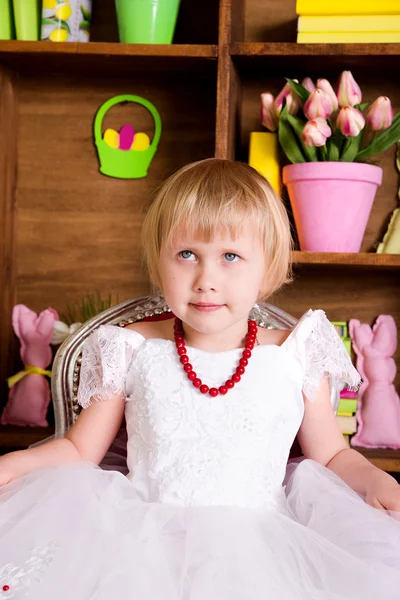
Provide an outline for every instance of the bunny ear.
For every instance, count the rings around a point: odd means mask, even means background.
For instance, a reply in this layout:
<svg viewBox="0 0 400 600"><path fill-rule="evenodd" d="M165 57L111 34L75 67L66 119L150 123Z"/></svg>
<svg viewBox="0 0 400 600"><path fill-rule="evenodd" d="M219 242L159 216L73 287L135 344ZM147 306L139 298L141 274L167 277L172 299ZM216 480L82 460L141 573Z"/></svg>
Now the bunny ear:
<svg viewBox="0 0 400 600"><path fill-rule="evenodd" d="M397 328L394 319L391 315L379 315L373 327L374 337L372 343L372 347L383 352L386 356L391 356L395 353L397 345Z"/></svg>
<svg viewBox="0 0 400 600"><path fill-rule="evenodd" d="M22 304L14 306L12 316L12 323L15 334L21 339L21 336L27 331L31 330L37 317L37 314L26 306Z"/></svg>
<svg viewBox="0 0 400 600"><path fill-rule="evenodd" d="M54 324L55 320L58 320L58 314L53 308L49 308L42 311L39 315L37 319L36 327L36 331L40 334L46 343L50 343L52 337Z"/></svg>
<svg viewBox="0 0 400 600"><path fill-rule="evenodd" d="M371 344L374 336L373 332L370 326L355 319L351 319L349 323L349 331L353 344L356 350L358 348L361 352L364 347Z"/></svg>

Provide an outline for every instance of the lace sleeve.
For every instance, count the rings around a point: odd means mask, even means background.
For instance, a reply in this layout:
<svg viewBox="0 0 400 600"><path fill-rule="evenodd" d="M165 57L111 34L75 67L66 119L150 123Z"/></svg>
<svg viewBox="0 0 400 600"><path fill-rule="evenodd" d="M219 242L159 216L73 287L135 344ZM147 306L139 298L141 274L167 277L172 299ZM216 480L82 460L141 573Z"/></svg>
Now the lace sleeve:
<svg viewBox="0 0 400 600"><path fill-rule="evenodd" d="M322 379L328 378L333 406L336 411L340 391L345 387L356 391L360 384L360 376L352 363L349 355L333 324L329 321L322 309L306 313L296 326L297 332L294 332L295 342L304 369L303 392L310 401L314 400Z"/></svg>
<svg viewBox="0 0 400 600"><path fill-rule="evenodd" d="M136 349L144 339L140 334L131 330L125 330L116 326L100 326L86 341L82 350L82 358L78 396L78 402L83 408L87 408L91 403L91 399L100 400L107 400L112 395L125 393L125 382L128 369Z"/></svg>

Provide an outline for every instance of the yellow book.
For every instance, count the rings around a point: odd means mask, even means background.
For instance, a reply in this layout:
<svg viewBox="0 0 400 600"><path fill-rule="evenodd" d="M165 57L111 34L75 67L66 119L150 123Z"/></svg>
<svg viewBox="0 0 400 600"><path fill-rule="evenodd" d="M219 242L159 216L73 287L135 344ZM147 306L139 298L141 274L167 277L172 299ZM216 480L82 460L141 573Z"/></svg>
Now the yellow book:
<svg viewBox="0 0 400 600"><path fill-rule="evenodd" d="M351 435L357 431L357 424L356 417L354 416L340 416L336 415L336 420L339 426L341 433L344 434Z"/></svg>
<svg viewBox="0 0 400 600"><path fill-rule="evenodd" d="M296 7L296 13L299 15L382 15L400 14L400 4L399 0L334 0L297 0Z"/></svg>
<svg viewBox="0 0 400 600"><path fill-rule="evenodd" d="M320 43L332 44L337 43L400 43L400 31L396 32L342 32L328 33L324 32L316 33L298 33L297 38L297 43L307 44Z"/></svg>
<svg viewBox="0 0 400 600"><path fill-rule="evenodd" d="M279 160L279 145L277 133L267 132L250 132L249 157L249 165L254 168L267 179L277 194L281 195L281 172Z"/></svg>
<svg viewBox="0 0 400 600"><path fill-rule="evenodd" d="M325 32L400 32L400 14L396 15L360 15L356 16L352 15L340 16L300 16L298 19L298 32L314 32L318 33Z"/></svg>

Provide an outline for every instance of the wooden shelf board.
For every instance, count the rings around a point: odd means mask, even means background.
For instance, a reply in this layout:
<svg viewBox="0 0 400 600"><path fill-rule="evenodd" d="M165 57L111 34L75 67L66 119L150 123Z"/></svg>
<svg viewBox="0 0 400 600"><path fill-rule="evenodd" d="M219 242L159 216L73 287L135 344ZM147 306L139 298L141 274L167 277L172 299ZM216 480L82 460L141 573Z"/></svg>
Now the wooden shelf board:
<svg viewBox="0 0 400 600"><path fill-rule="evenodd" d="M15 448L26 448L32 444L36 443L54 434L54 429L51 427L34 427L10 425L0 425L0 446L2 449Z"/></svg>
<svg viewBox="0 0 400 600"><path fill-rule="evenodd" d="M372 448L371 449L355 447L354 449L359 452L368 459L371 463L385 471L390 472L400 472L400 450Z"/></svg>
<svg viewBox="0 0 400 600"><path fill-rule="evenodd" d="M218 49L216 45L162 44L129 44L100 42L78 43L70 42L57 43L53 43L46 41L36 41L38 42L26 41L7 40L5 41L0 41L0 54L21 54L70 55L89 56L87 55L108 56L131 56L178 57L211 58L217 57Z"/></svg>
<svg viewBox="0 0 400 600"><path fill-rule="evenodd" d="M320 252L294 251L292 257L295 265L329 265L363 267L386 269L400 269L400 255L394 254L358 253L332 253Z"/></svg>
<svg viewBox="0 0 400 600"><path fill-rule="evenodd" d="M233 42L230 47L230 52L232 56L330 56L339 56L342 58L346 56L381 56L384 61L389 56L393 56L400 57L400 44L303 44L279 42Z"/></svg>

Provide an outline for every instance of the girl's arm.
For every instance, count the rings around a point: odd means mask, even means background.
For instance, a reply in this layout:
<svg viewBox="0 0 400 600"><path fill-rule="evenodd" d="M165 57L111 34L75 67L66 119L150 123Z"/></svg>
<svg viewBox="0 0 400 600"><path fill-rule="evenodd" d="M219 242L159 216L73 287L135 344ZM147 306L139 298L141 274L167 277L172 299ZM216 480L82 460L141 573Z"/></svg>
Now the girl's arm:
<svg viewBox="0 0 400 600"><path fill-rule="evenodd" d="M349 485L352 489L365 498L368 503L379 508L385 508L400 511L400 487L391 476L371 464L368 460L355 450L348 448L338 426L331 404L328 382L324 379L315 398L311 403L305 396L305 412L302 424L298 433L298 439L305 457L315 460L331 470Z"/></svg>
<svg viewBox="0 0 400 600"><path fill-rule="evenodd" d="M103 401L93 401L89 407L81 412L79 418L63 439L53 440L37 447L11 453L0 458L0 485L3 485L23 475L42 468L53 467L79 461L88 461L99 464L113 441L121 424L124 412L125 400L125 395L121 393Z"/></svg>

